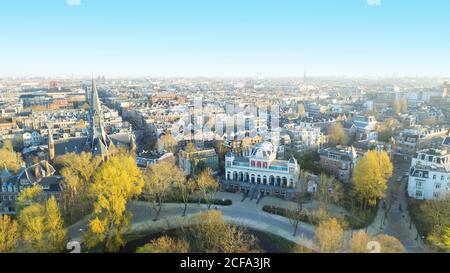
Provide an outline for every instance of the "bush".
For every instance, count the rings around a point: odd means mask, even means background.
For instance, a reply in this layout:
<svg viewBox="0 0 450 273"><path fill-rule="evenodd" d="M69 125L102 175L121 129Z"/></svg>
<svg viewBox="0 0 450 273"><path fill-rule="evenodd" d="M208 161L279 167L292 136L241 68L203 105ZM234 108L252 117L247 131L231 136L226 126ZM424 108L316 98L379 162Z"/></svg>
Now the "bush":
<svg viewBox="0 0 450 273"><path fill-rule="evenodd" d="M359 218L351 216L344 216L344 218L339 218L337 219L341 225L345 229L360 229L364 228L373 222L372 213L367 213L367 217L359 217ZM264 211L271 214L277 215L288 218L290 214L288 209L284 208L269 206L265 205L262 209ZM319 217L313 214L309 214L301 217L300 221L316 226L318 226L321 221Z"/></svg>
<svg viewBox="0 0 450 273"><path fill-rule="evenodd" d="M233 188L227 188L226 187L225 192L234 193L240 192L239 191L239 189Z"/></svg>
<svg viewBox="0 0 450 273"><path fill-rule="evenodd" d="M281 216L284 217L289 218L289 210L285 208L284 208L269 206L265 205L267 206L263 206L262 210L268 213ZM319 220L318 218L310 214L308 215L304 215L302 216L300 221L314 225L318 225L320 221Z"/></svg>

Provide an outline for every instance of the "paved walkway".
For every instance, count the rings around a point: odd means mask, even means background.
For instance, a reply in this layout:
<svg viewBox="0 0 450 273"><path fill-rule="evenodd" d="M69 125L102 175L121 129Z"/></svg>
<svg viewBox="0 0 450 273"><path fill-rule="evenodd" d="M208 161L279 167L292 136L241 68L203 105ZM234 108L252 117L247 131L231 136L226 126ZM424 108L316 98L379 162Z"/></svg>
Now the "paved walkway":
<svg viewBox="0 0 450 273"><path fill-rule="evenodd" d="M400 163L395 165L393 177L388 181L388 188L384 202L387 204L392 203L391 209L387 213L387 217L385 217L386 213L381 201L380 202L377 215L373 223L368 228L368 233L373 235L384 234L396 237L401 241L405 248L406 252L411 253L421 253L430 251L419 236L416 228L409 215L407 204L407 196L406 192L407 182L407 178L403 178L401 181L397 181L398 177L403 175L409 168L409 164Z"/></svg>
<svg viewBox="0 0 450 273"><path fill-rule="evenodd" d="M293 237L293 228L288 219L280 216L273 215L263 212L260 208L255 210L249 208L245 205L238 204L231 206L220 206L216 207L223 213L226 222L261 231L272 233L296 243L303 243L305 238L311 240L314 238L314 226L305 223L301 223L298 228L298 235ZM131 232L143 231L154 232L172 229L182 226L189 225L192 216L201 211L207 211L206 205L190 204L188 208L186 217L182 217L183 206L179 204L165 204L161 213L161 220L157 221L153 221L154 215L153 211L148 203L142 202L132 202L130 209L133 213L132 226ZM81 241L83 232L87 229L88 218L87 218L71 226L68 230L69 237L73 240Z"/></svg>
<svg viewBox="0 0 450 273"><path fill-rule="evenodd" d="M308 241L314 242L314 235L315 227L306 223L300 223L297 232L297 236L293 236L293 227L287 218L267 213L262 210L262 206L267 205L288 208L294 203L271 197L264 197L258 205L255 200L246 199L242 201L243 195L224 192L219 192L216 197L220 199L229 199L233 201L232 206L216 206L223 213L225 221L245 227L274 234L293 242L309 247ZM190 224L191 217L196 213L207 210L206 205L193 204L189 204L186 217L181 217L183 206L182 204L164 204L159 221L153 221L154 215L149 203L136 201L130 203L130 209L133 214L132 225L132 232L141 231L155 232L163 230L167 230ZM395 200L391 210L389 213L384 225L381 224L383 220L384 210L380 204L376 220L366 229L370 234L374 235L382 233L399 238L404 245L407 252L425 252L421 239L415 240L417 233L413 224L410 229L409 219L407 211L399 212L398 207L399 201L406 210L406 199L403 187L398 194L399 198ZM88 221L87 218L70 227L68 232L70 237L75 240L81 240L82 234L86 229ZM349 214L345 209L330 204L330 210L332 214L338 215ZM353 233L358 230L345 231L345 241L349 243ZM318 206L317 202L313 202L305 204L305 208L316 209ZM404 169L400 168L393 171L397 174ZM396 182L390 182L389 191L393 189L392 184ZM393 179L397 179L394 174Z"/></svg>
<svg viewBox="0 0 450 273"><path fill-rule="evenodd" d="M247 199L242 202L243 194L237 194L222 192L217 194L216 198L221 199L229 199L233 201L232 206L216 206L223 214L226 222L256 230L272 233L290 241L310 248L310 242L314 242L314 235L315 227L307 223L300 223L297 230L297 236L293 236L293 227L287 218L262 211L263 205L271 205L288 208L294 203L271 197L263 198L259 204L256 204L256 200L251 200ZM186 217L182 217L183 204L164 204L159 221L153 221L154 213L149 203L135 201L130 204L130 209L133 215L131 232L145 231L150 233L164 230L168 230L182 226L189 225L192 216L199 212L207 210L207 205L189 204ZM71 239L81 241L82 235L87 229L89 219L87 216L85 219L69 227L68 232ZM314 202L305 205L305 207L314 208L319 206ZM351 231L347 231L346 236L349 240ZM339 210L336 206L333 210ZM347 213L345 210L341 213ZM216 207L212 206L213 210Z"/></svg>

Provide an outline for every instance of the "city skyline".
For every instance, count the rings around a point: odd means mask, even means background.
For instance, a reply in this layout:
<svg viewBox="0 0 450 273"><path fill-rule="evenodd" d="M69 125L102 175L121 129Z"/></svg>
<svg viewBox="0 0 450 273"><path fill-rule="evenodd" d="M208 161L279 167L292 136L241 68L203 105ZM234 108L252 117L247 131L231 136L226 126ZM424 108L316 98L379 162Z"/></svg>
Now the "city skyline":
<svg viewBox="0 0 450 273"><path fill-rule="evenodd" d="M376 77L396 74L400 76L425 76L448 77L450 73L450 37L445 34L450 21L447 14L450 9L450 3L443 1L432 5L427 1L358 0L344 1L242 1L108 1L100 0L10 1L0 2L0 42L2 43L0 77L19 76L73 77L85 77L92 74L113 77L251 77L260 73L269 77L303 77L304 71L309 76L338 76L361 77L366 75Z"/></svg>

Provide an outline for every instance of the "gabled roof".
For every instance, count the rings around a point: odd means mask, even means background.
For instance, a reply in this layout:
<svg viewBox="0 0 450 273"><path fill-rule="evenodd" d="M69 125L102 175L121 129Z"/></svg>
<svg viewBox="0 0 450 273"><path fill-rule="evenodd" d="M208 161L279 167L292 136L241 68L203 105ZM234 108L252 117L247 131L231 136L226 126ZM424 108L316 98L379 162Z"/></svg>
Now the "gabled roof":
<svg viewBox="0 0 450 273"><path fill-rule="evenodd" d="M444 146L450 147L450 136L449 136L445 137L445 138L442 144Z"/></svg>

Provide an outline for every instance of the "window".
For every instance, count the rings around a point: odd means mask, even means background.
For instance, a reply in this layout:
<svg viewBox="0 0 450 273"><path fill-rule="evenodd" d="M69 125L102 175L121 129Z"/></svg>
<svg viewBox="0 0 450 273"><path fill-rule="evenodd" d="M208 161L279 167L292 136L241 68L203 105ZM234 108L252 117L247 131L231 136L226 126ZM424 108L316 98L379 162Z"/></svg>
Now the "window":
<svg viewBox="0 0 450 273"><path fill-rule="evenodd" d="M433 180L436 180L436 175L433 175Z"/></svg>
<svg viewBox="0 0 450 273"><path fill-rule="evenodd" d="M442 188L441 187L441 185L442 184L439 183L435 184L435 188L438 189Z"/></svg>
<svg viewBox="0 0 450 273"><path fill-rule="evenodd" d="M416 191L416 197L422 197L422 191Z"/></svg>
<svg viewBox="0 0 450 273"><path fill-rule="evenodd" d="M435 197L433 198L439 198L440 197L440 193L438 192L434 192L433 196Z"/></svg>

